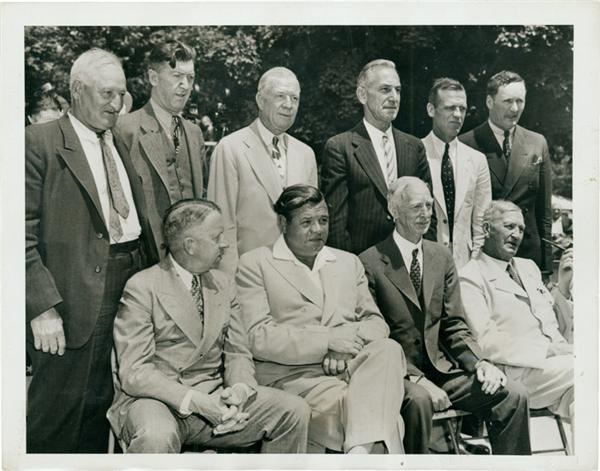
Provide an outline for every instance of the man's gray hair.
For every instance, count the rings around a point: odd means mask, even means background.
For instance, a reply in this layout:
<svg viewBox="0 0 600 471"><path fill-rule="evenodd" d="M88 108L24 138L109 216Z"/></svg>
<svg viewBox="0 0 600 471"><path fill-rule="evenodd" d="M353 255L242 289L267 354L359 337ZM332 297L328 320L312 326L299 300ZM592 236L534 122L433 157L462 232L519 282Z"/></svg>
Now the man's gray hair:
<svg viewBox="0 0 600 471"><path fill-rule="evenodd" d="M121 60L114 54L108 51L98 48L92 48L81 54L73 63L70 73L70 90L73 91L73 85L76 80L87 84L89 82L89 78L93 69L101 66L113 64L122 69Z"/></svg>
<svg viewBox="0 0 600 471"><path fill-rule="evenodd" d="M260 93L269 86L271 82L275 79L282 78L292 78L298 82L296 75L292 71L285 67L277 66L279 67L274 67L268 70L263 74L259 80L258 85L258 92Z"/></svg>
<svg viewBox="0 0 600 471"><path fill-rule="evenodd" d="M385 67L390 68L396 70L396 66L392 61L384 59L377 59L372 61L371 61L364 66L360 72L357 79L357 87L365 87L368 81L368 75L371 70L376 67Z"/></svg>
<svg viewBox="0 0 600 471"><path fill-rule="evenodd" d="M522 212L519 206L512 202L507 200L492 200L486 209L483 216L483 223L491 224L495 220L500 216L506 212L517 211L521 213Z"/></svg>
<svg viewBox="0 0 600 471"><path fill-rule="evenodd" d="M221 211L217 205L211 201L202 199L184 199L175 203L167 210L163 220L163 230L164 244L168 249L172 248L174 243L179 240L185 229L193 225L200 224L204 221L209 214L215 211L220 213Z"/></svg>
<svg viewBox="0 0 600 471"><path fill-rule="evenodd" d="M397 205L398 202L405 197L408 189L418 187L425 187L429 192L429 188L425 182L417 177L409 176L403 176L389 183L388 191L387 194L388 208L392 205Z"/></svg>

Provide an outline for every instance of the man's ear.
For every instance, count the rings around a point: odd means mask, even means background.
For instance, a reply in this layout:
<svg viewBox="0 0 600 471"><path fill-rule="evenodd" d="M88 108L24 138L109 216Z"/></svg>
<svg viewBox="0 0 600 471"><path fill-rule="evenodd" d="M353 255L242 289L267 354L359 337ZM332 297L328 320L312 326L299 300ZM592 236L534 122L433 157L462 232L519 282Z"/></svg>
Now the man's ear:
<svg viewBox="0 0 600 471"><path fill-rule="evenodd" d="M431 103L428 102L426 106L426 109L429 117L432 118L434 117L435 110L435 106Z"/></svg>
<svg viewBox="0 0 600 471"><path fill-rule="evenodd" d="M185 237L182 242L182 246L184 251L189 255L194 255L195 251L195 245L194 240L190 237Z"/></svg>
<svg viewBox="0 0 600 471"><path fill-rule="evenodd" d="M150 84L154 87L158 85L158 72L155 70L151 68L149 68L148 71L148 77Z"/></svg>
<svg viewBox="0 0 600 471"><path fill-rule="evenodd" d="M257 92L255 98L256 103L259 110L262 110L264 101L264 99L260 92Z"/></svg>
<svg viewBox="0 0 600 471"><path fill-rule="evenodd" d="M77 100L81 97L83 84L80 80L76 80L72 83L71 88L71 95L73 99L73 101Z"/></svg>
<svg viewBox="0 0 600 471"><path fill-rule="evenodd" d="M356 95L359 102L364 105L367 101L367 96L366 89L362 86L358 86L356 90Z"/></svg>
<svg viewBox="0 0 600 471"><path fill-rule="evenodd" d="M482 229L484 234L484 238L487 239L489 237L490 231L490 226L489 222L485 221L482 224Z"/></svg>
<svg viewBox="0 0 600 471"><path fill-rule="evenodd" d="M494 98L492 96L488 95L486 95L486 106L489 112L493 107Z"/></svg>
<svg viewBox="0 0 600 471"><path fill-rule="evenodd" d="M285 217L281 215L278 215L277 218L279 227L281 230L282 234L285 234L287 229L287 221Z"/></svg>

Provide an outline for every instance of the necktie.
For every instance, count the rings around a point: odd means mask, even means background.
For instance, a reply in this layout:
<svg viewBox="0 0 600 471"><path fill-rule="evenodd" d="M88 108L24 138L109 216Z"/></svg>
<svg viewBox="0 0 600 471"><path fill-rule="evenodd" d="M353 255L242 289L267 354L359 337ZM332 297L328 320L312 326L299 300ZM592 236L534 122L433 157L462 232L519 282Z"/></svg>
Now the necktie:
<svg viewBox="0 0 600 471"><path fill-rule="evenodd" d="M502 148L503 154L506 160L507 163L509 159L511 154L510 135L510 131L506 130L504 132L504 137L503 144Z"/></svg>
<svg viewBox="0 0 600 471"><path fill-rule="evenodd" d="M443 189L446 208L448 219L449 233L451 242L452 240L454 216L455 196L455 187L452 163L449 154L449 144L446 143L442 160L441 175L441 180Z"/></svg>
<svg viewBox="0 0 600 471"><path fill-rule="evenodd" d="M116 164L111 150L106 141L108 135L106 131L96 133L100 143L104 167L108 185L108 190L110 206L109 211L109 228L110 234L116 242L123 236L123 232L119 218L119 215L125 219L129 216L129 206L125 197L124 193L118 173Z"/></svg>
<svg viewBox="0 0 600 471"><path fill-rule="evenodd" d="M412 260L410 268L410 278L417 294L421 293L420 292L421 280L421 272L419 263L418 258L418 248L415 248L412 252Z"/></svg>
<svg viewBox="0 0 600 471"><path fill-rule="evenodd" d="M278 136L273 136L272 143L273 147L272 152L272 157L275 164L277 168L278 173L282 181L285 181L285 173L284 171L281 152L278 146L279 140Z"/></svg>
<svg viewBox="0 0 600 471"><path fill-rule="evenodd" d="M517 283L522 289L523 287L522 283L518 274L511 263L509 262L506 269L511 279Z"/></svg>
<svg viewBox="0 0 600 471"><path fill-rule="evenodd" d="M195 274L197 275L193 275L191 290L190 290L196 306L200 319L203 320L204 310L204 304L202 292L202 285L200 275Z"/></svg>
<svg viewBox="0 0 600 471"><path fill-rule="evenodd" d="M175 114L172 118L172 141L175 148L175 152L177 153L179 149L180 145L181 135L181 118Z"/></svg>
<svg viewBox="0 0 600 471"><path fill-rule="evenodd" d="M391 144L387 135L383 133L382 138L382 145L384 153L384 158L386 165L386 181L388 185L396 178L396 174L395 163L393 154Z"/></svg>

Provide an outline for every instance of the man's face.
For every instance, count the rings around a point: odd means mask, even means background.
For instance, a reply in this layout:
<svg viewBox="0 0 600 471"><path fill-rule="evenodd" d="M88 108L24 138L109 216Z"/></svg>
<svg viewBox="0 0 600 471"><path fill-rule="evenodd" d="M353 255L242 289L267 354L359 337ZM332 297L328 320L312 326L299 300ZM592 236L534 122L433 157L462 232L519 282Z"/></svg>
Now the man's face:
<svg viewBox="0 0 600 471"><path fill-rule="evenodd" d="M429 228L432 213L433 199L428 188L424 185L418 185L410 186L406 188L403 195L395 195L391 203L390 207L395 220L396 229L401 236L414 243L417 243Z"/></svg>
<svg viewBox="0 0 600 471"><path fill-rule="evenodd" d="M490 223L483 223L484 234L486 238L484 244L483 249L486 254L498 259L506 261L510 261L516 254L522 240L525 226L523 217L520 211L512 210L499 215Z"/></svg>
<svg viewBox="0 0 600 471"><path fill-rule="evenodd" d="M358 99L363 106L364 115L367 121L380 130L385 131L391 124L398 114L400 103L400 93L401 87L399 77L394 68L383 66L372 68L367 74L367 81L364 87L358 87L357 92Z"/></svg>
<svg viewBox="0 0 600 471"><path fill-rule="evenodd" d="M458 134L463 124L467 108L466 92L458 90L438 90L438 102L436 106L431 103L427 103L427 110L429 115L433 120L433 130L437 137L446 142L451 142Z"/></svg>
<svg viewBox="0 0 600 471"><path fill-rule="evenodd" d="M264 126L274 134L278 135L288 130L293 125L298 110L300 97L300 86L297 80L291 76L285 76L281 77L274 77L269 80L266 87L256 95L256 100L259 110L259 117Z"/></svg>
<svg viewBox="0 0 600 471"><path fill-rule="evenodd" d="M193 61L176 61L175 68L171 68L167 62L161 64L158 70L149 69L149 79L152 86L152 96L161 107L173 115L176 115L182 112L192 91L195 77L194 66Z"/></svg>
<svg viewBox="0 0 600 471"><path fill-rule="evenodd" d="M184 243L189 258L188 263L191 269L195 273L202 273L214 268L218 268L225 250L228 246L224 239L224 226L221 214L217 211L213 211L199 224L194 225L187 229L185 234Z"/></svg>
<svg viewBox="0 0 600 471"><path fill-rule="evenodd" d="M77 81L74 85L73 95L74 101L73 112L78 119L89 128L95 131L102 131L112 128L116 122L123 104L123 98L126 92L126 81L122 68L114 64L108 64L88 72L86 81Z"/></svg>
<svg viewBox="0 0 600 471"><path fill-rule="evenodd" d="M504 130L511 130L518 122L525 107L526 90L524 82L513 82L499 88L497 93L494 97L486 96L486 105L489 111L489 116L491 120L495 125Z"/></svg>
<svg viewBox="0 0 600 471"><path fill-rule="evenodd" d="M284 223L284 237L289 248L299 259L315 257L325 244L328 238L329 224L329 218L327 205L323 201L317 205L307 204L293 211L291 220Z"/></svg>

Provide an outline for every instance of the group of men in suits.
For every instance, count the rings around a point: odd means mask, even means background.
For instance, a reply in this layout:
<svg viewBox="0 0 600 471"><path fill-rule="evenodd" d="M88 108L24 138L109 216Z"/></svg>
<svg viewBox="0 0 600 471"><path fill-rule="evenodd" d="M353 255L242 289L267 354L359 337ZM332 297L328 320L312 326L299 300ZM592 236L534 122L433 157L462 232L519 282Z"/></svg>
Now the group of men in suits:
<svg viewBox="0 0 600 471"><path fill-rule="evenodd" d="M432 412L452 405L483 414L489 424L492 447L496 453L528 453L527 398L512 376L496 367L480 344L480 332L463 313L456 271L485 248L484 212L493 196L514 200L525 216L523 254L542 266L547 254L539 238L545 235L550 186L545 139L516 125L524 107L525 85L518 75L505 71L493 77L488 92L489 124L463 137L468 146L457 139L466 113L465 89L453 79L436 80L427 107L434 129L423 141L392 128L400 106L400 81L393 62L379 59L366 65L357 79L357 94L365 118L351 130L331 138L325 146L319 192L315 155L311 148L288 134L299 108L300 86L294 73L283 67L274 67L261 76L256 97L258 119L219 141L212 157L206 201L202 199L204 146L201 130L181 116L193 86L195 51L177 40L158 44L149 56L150 99L142 109L118 118L126 91L120 59L98 48L83 53L73 64L70 81L73 108L62 118L26 130L27 344L35 373L28 393L27 452L105 452L110 425L127 452L178 452L183 445L244 446L262 439L264 452L299 452L329 448L352 453L391 452L427 453ZM404 252L418 248L413 260Z"/></svg>

